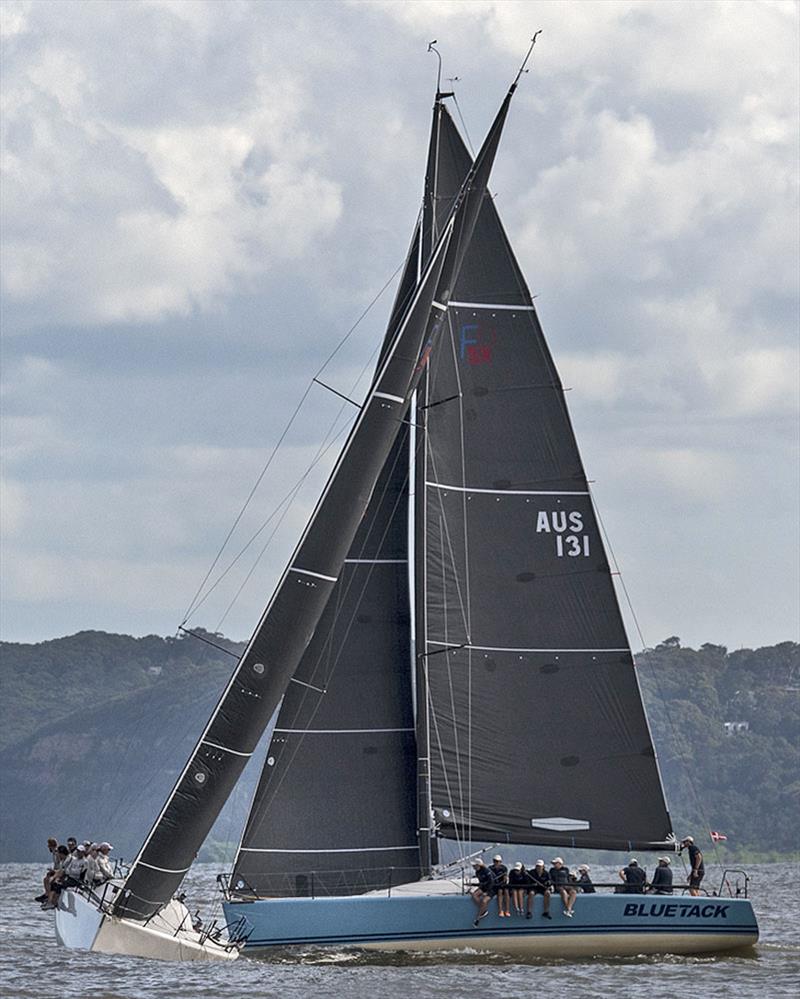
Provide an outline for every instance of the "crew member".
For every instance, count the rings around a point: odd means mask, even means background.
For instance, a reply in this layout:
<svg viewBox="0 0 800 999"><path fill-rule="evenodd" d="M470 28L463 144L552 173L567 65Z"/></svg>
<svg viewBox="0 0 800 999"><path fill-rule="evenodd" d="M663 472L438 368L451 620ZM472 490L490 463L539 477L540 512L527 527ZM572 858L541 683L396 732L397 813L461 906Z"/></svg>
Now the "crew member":
<svg viewBox="0 0 800 999"><path fill-rule="evenodd" d="M527 871L527 897L526 918L532 918L533 912L533 904L535 896L539 895L543 897L543 918L552 919L549 912L551 882L543 860L539 859L533 869Z"/></svg>
<svg viewBox="0 0 800 999"><path fill-rule="evenodd" d="M703 859L703 855L699 847L696 845L692 836L686 836L681 843L681 853L684 847L688 849L690 870L689 877L689 894L697 897L700 893L700 885L703 879L705 873Z"/></svg>
<svg viewBox="0 0 800 999"><path fill-rule="evenodd" d="M652 893L659 895L671 895L673 892L673 875L669 857L658 857L658 864L654 871L649 890Z"/></svg>
<svg viewBox="0 0 800 999"><path fill-rule="evenodd" d="M619 875L625 884L624 892L628 893L644 893L646 880L646 871L638 865L638 861L634 858L631 858L627 866L619 870Z"/></svg>

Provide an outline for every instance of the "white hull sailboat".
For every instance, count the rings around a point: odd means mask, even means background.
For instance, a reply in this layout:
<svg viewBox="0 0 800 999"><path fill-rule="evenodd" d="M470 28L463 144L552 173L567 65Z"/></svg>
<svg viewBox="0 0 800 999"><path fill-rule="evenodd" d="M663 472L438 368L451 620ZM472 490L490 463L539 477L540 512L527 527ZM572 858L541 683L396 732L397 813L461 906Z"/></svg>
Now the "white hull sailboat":
<svg viewBox="0 0 800 999"><path fill-rule="evenodd" d="M229 939L244 950L302 945L416 949L476 948L536 956L696 952L752 946L759 932L748 900L585 894L569 919L553 904L553 920L500 918L495 907L479 927L464 884L440 864L443 843L465 859L477 842L548 845L573 855L584 849L675 851L675 840L609 565L558 376L528 288L486 187L518 75L475 159L470 156L437 89L423 202L373 381L323 493L222 697L128 874L101 911L91 949L175 958L233 956L205 933L193 938L172 898L277 707L278 719L226 892ZM86 947L92 930L69 930L67 910L56 914L61 941ZM75 899L76 928L84 902Z"/></svg>

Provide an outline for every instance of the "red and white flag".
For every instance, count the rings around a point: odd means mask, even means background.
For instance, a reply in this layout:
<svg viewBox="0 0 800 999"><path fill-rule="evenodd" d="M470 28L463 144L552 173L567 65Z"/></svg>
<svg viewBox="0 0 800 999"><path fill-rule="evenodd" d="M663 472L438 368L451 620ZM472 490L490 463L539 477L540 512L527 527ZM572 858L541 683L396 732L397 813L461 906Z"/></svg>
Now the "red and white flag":
<svg viewBox="0 0 800 999"><path fill-rule="evenodd" d="M723 841L727 841L728 836L724 834L717 831L711 830L710 833L711 840L715 843Z"/></svg>

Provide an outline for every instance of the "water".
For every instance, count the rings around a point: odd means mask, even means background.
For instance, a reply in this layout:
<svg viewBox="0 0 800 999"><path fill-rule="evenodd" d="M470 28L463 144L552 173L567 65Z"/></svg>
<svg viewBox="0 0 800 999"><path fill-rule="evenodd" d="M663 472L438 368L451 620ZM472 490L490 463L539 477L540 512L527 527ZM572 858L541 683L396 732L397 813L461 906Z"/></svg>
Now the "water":
<svg viewBox="0 0 800 999"><path fill-rule="evenodd" d="M346 950L275 954L268 960L241 959L231 964L213 963L176 964L66 950L55 945L52 914L41 911L31 898L39 892L44 865L0 865L0 999L254 999L363 999L405 999L409 996L455 999L514 999L532 996L668 999L736 994L736 999L800 995L800 907L797 891L799 869L783 864L751 865L751 894L761 930L761 942L752 952L714 957L651 957L573 961L529 961L472 952L419 955L361 954ZM214 905L214 865L197 865L187 881L191 902L201 904L206 917ZM611 868L593 867L598 881L614 880ZM719 872L711 869L705 880L710 887L719 883Z"/></svg>

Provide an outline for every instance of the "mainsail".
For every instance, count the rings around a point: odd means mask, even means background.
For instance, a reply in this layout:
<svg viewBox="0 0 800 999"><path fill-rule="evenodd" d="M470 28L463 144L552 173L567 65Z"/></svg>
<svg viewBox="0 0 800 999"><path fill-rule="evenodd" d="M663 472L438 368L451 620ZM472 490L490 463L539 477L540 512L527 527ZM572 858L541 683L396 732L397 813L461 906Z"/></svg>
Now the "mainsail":
<svg viewBox="0 0 800 999"><path fill-rule="evenodd" d="M669 838L671 828L635 672L589 490L561 387L532 299L491 199L486 197L448 309L448 330L438 345L420 392L426 420L425 447L417 482L417 559L421 573L418 652L424 655L429 741L431 801L440 835L462 841L486 840L608 848L658 848ZM447 114L441 119L450 149L461 142Z"/></svg>
<svg viewBox="0 0 800 999"><path fill-rule="evenodd" d="M387 458L403 424L403 417L422 370L421 360L434 345L444 325L442 299L448 300L478 215L516 82L508 92L426 265L393 341L383 358L355 424L301 540L214 713L138 855L114 907L115 914L145 920L163 905L180 883L287 688L319 623Z"/></svg>

